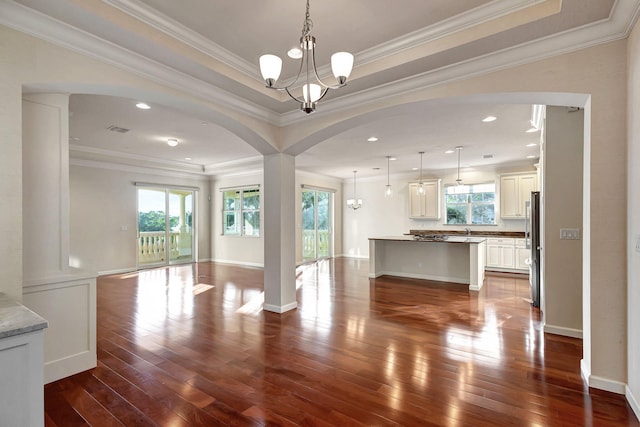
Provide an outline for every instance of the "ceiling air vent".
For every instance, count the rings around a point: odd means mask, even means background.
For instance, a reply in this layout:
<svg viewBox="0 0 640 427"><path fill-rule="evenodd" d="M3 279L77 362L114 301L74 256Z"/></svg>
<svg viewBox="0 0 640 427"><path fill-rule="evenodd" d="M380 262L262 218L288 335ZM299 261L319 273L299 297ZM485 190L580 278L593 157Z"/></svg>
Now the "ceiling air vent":
<svg viewBox="0 0 640 427"><path fill-rule="evenodd" d="M481 157L484 159L491 159L495 156L492 154L486 154Z"/></svg>
<svg viewBox="0 0 640 427"><path fill-rule="evenodd" d="M123 134L128 132L131 130L129 129L128 129L120 127L114 125L110 125L112 126L107 127L107 129L114 132L123 133Z"/></svg>

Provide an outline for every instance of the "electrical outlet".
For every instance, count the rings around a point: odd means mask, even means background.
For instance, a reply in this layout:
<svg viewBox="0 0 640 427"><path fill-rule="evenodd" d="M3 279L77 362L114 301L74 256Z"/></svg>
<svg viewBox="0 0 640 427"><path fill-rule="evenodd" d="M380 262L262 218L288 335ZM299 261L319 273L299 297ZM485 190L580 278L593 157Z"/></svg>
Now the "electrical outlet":
<svg viewBox="0 0 640 427"><path fill-rule="evenodd" d="M580 230L578 229L566 229L562 228L564 229L560 229L560 239L563 240L579 240L580 238Z"/></svg>
<svg viewBox="0 0 640 427"><path fill-rule="evenodd" d="M635 242L635 250L636 252L640 252L640 235L636 235Z"/></svg>
<svg viewBox="0 0 640 427"><path fill-rule="evenodd" d="M128 226L126 225L121 225L121 231L128 231Z"/></svg>

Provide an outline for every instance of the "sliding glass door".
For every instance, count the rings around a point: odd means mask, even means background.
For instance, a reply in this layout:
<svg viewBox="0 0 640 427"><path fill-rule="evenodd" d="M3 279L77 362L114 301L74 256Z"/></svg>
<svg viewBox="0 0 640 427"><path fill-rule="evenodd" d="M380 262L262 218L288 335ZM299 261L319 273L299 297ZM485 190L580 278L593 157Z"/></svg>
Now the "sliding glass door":
<svg viewBox="0 0 640 427"><path fill-rule="evenodd" d="M147 267L181 263L194 262L194 231L193 227L194 197L194 191L177 189L144 187L139 189L137 194L138 200L138 267L142 268Z"/></svg>
<svg viewBox="0 0 640 427"><path fill-rule="evenodd" d="M327 191L323 191L312 189L302 189L302 240L303 260L308 261L332 256L332 229L331 225L333 213L332 197L333 193Z"/></svg>

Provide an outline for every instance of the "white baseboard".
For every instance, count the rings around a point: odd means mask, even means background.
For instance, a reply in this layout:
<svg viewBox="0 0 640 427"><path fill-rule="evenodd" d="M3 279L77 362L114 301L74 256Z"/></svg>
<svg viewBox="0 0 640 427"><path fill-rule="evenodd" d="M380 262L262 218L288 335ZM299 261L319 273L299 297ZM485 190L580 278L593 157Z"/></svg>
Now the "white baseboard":
<svg viewBox="0 0 640 427"><path fill-rule="evenodd" d="M568 337L583 339L583 331L581 330L570 328L545 324L544 328L544 332Z"/></svg>
<svg viewBox="0 0 640 427"><path fill-rule="evenodd" d="M264 310L277 313L283 313L297 308L297 302L294 301L294 302L287 304L283 306L279 306L271 304L264 304Z"/></svg>
<svg viewBox="0 0 640 427"><path fill-rule="evenodd" d="M58 380L96 367L97 366L96 351L92 350L88 350L75 354L69 355L60 359L44 363L44 383L47 384Z"/></svg>
<svg viewBox="0 0 640 427"><path fill-rule="evenodd" d="M255 263L230 260L214 259L210 261L212 262L222 264L232 265L244 267L263 268L264 268L264 264L262 263Z"/></svg>
<svg viewBox="0 0 640 427"><path fill-rule="evenodd" d="M633 410L637 418L640 419L640 402L636 397L631 390L627 384L625 394L627 400L629 404Z"/></svg>
<svg viewBox="0 0 640 427"><path fill-rule="evenodd" d="M136 267L131 267L127 268L117 269L112 270L100 271L97 273L98 277L103 276L117 274L122 274L129 273L137 271Z"/></svg>
<svg viewBox="0 0 640 427"><path fill-rule="evenodd" d="M619 394L625 395L625 391L627 390L627 385L622 382L601 377L593 375L591 375L590 369L585 362L583 358L580 363L581 373L582 377L586 382L589 387L614 393Z"/></svg>

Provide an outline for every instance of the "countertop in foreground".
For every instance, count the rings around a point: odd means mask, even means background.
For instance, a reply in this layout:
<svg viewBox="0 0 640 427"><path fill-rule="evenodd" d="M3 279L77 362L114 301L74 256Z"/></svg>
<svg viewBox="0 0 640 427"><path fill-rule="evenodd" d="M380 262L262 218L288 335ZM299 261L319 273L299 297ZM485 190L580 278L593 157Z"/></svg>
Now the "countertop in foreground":
<svg viewBox="0 0 640 427"><path fill-rule="evenodd" d="M31 332L43 329L48 327L48 322L43 318L26 307L8 298L4 294L0 293L0 339Z"/></svg>

